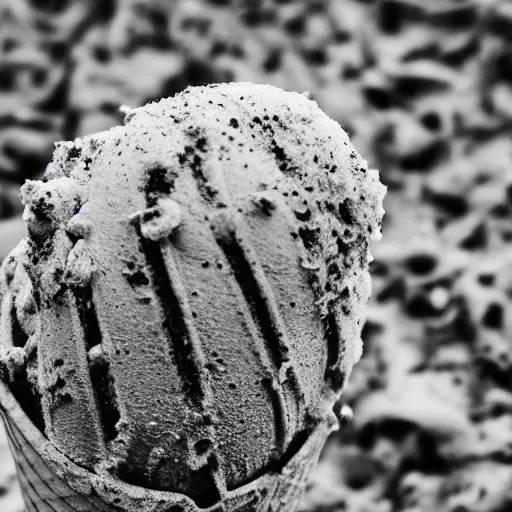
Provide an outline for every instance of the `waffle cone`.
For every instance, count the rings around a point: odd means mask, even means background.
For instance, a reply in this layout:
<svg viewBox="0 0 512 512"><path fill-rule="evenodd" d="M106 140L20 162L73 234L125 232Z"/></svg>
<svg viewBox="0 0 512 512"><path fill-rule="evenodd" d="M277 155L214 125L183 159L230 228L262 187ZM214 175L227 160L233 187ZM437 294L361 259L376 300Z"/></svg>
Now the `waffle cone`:
<svg viewBox="0 0 512 512"><path fill-rule="evenodd" d="M297 509L306 485L308 474L317 461L326 438L332 428L324 424L314 431L280 473L270 472L250 483L226 494L223 501L207 509L198 508L191 499L178 493L150 490L125 483L112 476L94 474L76 465L61 453L46 439L29 419L5 385L0 382L0 411L8 436L10 448L14 457L27 512L97 512L126 512L130 511L159 512L239 511L244 512L269 512L273 511L292 512Z"/></svg>

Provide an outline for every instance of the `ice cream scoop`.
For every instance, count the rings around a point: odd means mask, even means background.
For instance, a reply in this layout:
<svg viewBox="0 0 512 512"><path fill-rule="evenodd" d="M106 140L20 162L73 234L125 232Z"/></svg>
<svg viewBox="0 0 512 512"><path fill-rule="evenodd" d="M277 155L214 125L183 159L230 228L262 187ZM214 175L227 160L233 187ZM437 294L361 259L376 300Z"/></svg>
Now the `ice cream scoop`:
<svg viewBox="0 0 512 512"><path fill-rule="evenodd" d="M79 468L141 488L180 494L203 509L228 503L230 496L267 474L278 475L321 427L328 433L337 423L332 409L362 349L360 335L370 290L368 267L370 237L379 238L384 185L353 148L345 132L308 97L266 85L232 83L187 89L178 95L127 112L124 126L58 145L43 181L26 181L21 190L29 236L5 259L0 277L1 315L0 319L1 369L7 388L51 446ZM261 487L254 507L243 510L266 510Z"/></svg>

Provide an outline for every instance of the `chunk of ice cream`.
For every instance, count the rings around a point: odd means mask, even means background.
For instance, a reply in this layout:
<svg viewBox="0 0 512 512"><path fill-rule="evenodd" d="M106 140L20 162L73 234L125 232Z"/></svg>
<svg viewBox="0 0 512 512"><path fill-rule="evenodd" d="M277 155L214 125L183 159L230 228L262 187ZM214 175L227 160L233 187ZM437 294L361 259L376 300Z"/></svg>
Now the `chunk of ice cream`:
<svg viewBox="0 0 512 512"><path fill-rule="evenodd" d="M125 125L71 142L57 143L53 161L42 181L27 181L21 189L29 235L4 262L0 276L1 373L35 424L58 449L76 463L94 472L106 467L123 480L148 488L182 492L204 507L266 471L280 468L320 422L334 422L333 406L362 350L360 335L371 285L368 278L369 240L380 236L384 185L353 148L345 132L306 96L265 85L234 83L187 89L179 95L126 112Z"/></svg>

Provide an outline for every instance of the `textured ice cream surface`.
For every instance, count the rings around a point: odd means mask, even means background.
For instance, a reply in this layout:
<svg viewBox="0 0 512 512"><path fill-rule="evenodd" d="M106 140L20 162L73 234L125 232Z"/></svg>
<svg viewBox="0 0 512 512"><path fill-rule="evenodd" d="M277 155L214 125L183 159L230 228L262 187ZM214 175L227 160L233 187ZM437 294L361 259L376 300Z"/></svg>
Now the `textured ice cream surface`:
<svg viewBox="0 0 512 512"><path fill-rule="evenodd" d="M233 83L187 89L178 95L128 112L123 126L70 142L59 143L43 181L27 181L21 190L29 236L4 262L0 276L0 370L23 406L53 444L76 463L93 471L109 471L136 485L188 494L202 507L214 503L226 491L242 485L271 468L278 469L296 451L319 422L333 420L332 408L362 350L360 335L370 290L368 267L370 238L380 238L384 185L353 148L345 132L306 96L265 85Z"/></svg>

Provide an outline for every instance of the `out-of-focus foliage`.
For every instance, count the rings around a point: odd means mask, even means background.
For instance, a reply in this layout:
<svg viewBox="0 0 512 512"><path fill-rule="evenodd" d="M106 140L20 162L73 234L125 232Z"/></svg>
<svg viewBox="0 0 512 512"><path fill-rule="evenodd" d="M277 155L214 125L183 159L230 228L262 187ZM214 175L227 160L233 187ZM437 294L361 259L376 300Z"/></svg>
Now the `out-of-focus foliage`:
<svg viewBox="0 0 512 512"><path fill-rule="evenodd" d="M54 142L106 129L120 122L119 105L134 107L177 92L190 84L225 81L263 82L300 92L310 90L313 99L348 131L356 148L380 173L388 188L383 241L374 247L373 280L374 289L364 330L365 352L342 397L355 411L355 420L333 436L312 479L303 506L303 511L398 512L503 512L512 508L512 230L512 4L506 0L243 0L2 0L0 12L0 219L22 211L16 191L25 178L39 176L50 158ZM0 509L11 512L6 506L0 496Z"/></svg>

